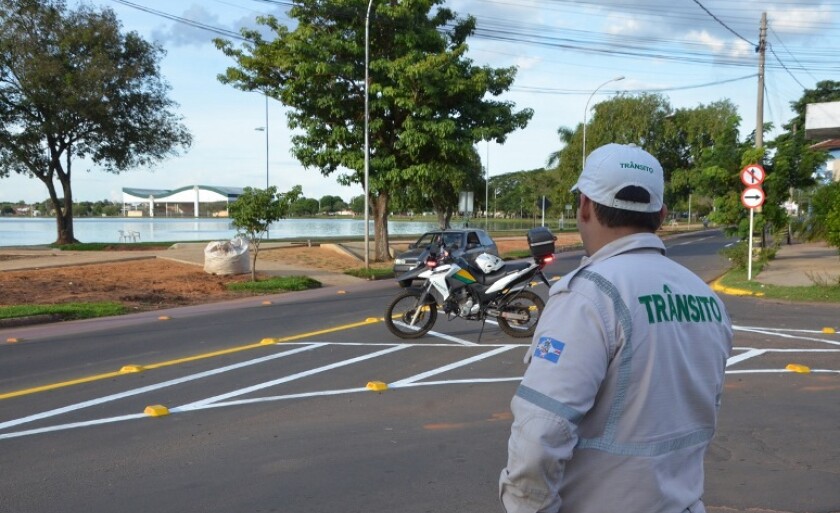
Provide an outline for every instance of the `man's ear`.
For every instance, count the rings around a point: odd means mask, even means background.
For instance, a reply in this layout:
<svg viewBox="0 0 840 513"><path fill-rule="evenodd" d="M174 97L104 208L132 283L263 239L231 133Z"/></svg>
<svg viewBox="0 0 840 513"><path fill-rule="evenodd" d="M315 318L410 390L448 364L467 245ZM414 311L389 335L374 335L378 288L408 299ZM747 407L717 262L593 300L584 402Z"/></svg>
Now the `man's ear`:
<svg viewBox="0 0 840 513"><path fill-rule="evenodd" d="M667 217L668 213L668 209L666 205L664 203L660 212L660 222L663 223Z"/></svg>
<svg viewBox="0 0 840 513"><path fill-rule="evenodd" d="M580 198L580 202L578 207L581 220L585 221L589 220L592 214L592 201L588 197L581 193Z"/></svg>

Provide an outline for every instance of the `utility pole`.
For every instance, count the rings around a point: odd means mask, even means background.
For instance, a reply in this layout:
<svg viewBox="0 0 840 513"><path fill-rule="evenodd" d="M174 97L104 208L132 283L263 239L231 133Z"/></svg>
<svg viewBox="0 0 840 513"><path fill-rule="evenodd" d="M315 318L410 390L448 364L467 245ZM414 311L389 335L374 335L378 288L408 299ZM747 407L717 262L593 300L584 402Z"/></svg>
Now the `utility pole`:
<svg viewBox="0 0 840 513"><path fill-rule="evenodd" d="M758 89L757 94L756 126L755 137L755 146L757 150L763 148L763 114L764 92L765 62L766 39L767 23L766 12L762 13L758 46L756 47L756 51L759 55ZM747 273L748 281L751 281L752 275L754 216L755 208L750 208L749 221L748 266ZM762 230L761 244L764 248L764 230Z"/></svg>
<svg viewBox="0 0 840 513"><path fill-rule="evenodd" d="M759 40L756 50L759 55L758 88L757 95L757 111L755 143L756 148L763 148L763 113L764 91L765 69L765 56L766 44L767 22L766 12L762 13Z"/></svg>

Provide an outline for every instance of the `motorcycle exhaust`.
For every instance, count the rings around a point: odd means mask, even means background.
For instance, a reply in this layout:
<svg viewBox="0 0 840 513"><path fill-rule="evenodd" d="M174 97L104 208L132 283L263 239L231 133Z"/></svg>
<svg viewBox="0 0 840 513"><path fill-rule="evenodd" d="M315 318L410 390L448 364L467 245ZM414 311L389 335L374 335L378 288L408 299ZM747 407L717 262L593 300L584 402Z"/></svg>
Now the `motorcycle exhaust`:
<svg viewBox="0 0 840 513"><path fill-rule="evenodd" d="M521 321L528 321L531 317L527 314L522 314L513 312L501 311L497 309L488 309L487 314L493 317L500 317L504 318L508 320Z"/></svg>

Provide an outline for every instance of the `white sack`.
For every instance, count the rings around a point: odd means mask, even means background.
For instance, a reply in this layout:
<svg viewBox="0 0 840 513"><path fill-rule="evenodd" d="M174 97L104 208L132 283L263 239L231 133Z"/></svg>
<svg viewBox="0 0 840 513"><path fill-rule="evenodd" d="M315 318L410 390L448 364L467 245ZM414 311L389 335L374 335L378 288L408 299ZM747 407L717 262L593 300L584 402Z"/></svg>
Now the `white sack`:
<svg viewBox="0 0 840 513"><path fill-rule="evenodd" d="M251 269L249 254L249 245L248 241L240 237L227 241L214 241L209 243L204 250L205 256L204 271L211 274L220 275L225 275L249 273Z"/></svg>

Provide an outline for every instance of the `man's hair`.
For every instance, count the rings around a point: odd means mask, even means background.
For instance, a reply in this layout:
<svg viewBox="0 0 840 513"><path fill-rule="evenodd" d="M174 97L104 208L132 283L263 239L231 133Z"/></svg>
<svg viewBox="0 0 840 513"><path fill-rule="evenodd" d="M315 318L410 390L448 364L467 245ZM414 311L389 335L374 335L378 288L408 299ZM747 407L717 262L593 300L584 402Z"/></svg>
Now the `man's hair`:
<svg viewBox="0 0 840 513"><path fill-rule="evenodd" d="M593 201L596 217L600 223L610 228L627 227L634 227L649 231L653 233L660 228L662 220L659 212L638 212L606 206ZM650 193L642 187L634 186L627 186L619 191L614 198L633 202L650 203Z"/></svg>

